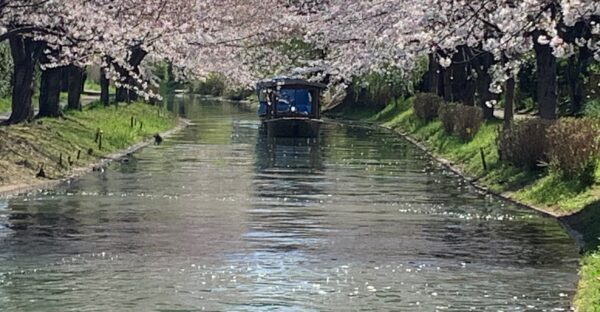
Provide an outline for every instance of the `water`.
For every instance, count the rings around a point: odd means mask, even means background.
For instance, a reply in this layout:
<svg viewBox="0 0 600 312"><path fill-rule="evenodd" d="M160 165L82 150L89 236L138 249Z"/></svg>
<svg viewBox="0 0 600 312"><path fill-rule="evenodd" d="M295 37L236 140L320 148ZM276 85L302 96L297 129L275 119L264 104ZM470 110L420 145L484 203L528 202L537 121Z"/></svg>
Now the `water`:
<svg viewBox="0 0 600 312"><path fill-rule="evenodd" d="M160 146L151 146L101 172L92 173L56 190L0 201L0 311L457 311L568 311L577 279L578 254L576 246L557 222L474 192L463 180L435 164L414 146L387 131L330 123L325 126L319 139L270 139L260 135L260 123L251 111L224 103L183 102L175 107L195 123Z"/></svg>

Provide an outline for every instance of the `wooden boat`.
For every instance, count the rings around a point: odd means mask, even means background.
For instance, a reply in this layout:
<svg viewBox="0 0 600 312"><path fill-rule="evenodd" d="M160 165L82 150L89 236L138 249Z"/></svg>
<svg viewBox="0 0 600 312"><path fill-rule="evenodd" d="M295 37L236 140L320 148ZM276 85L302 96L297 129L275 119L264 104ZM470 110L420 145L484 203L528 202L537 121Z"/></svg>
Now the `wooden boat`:
<svg viewBox="0 0 600 312"><path fill-rule="evenodd" d="M284 78L276 78L262 81L257 84L257 89L259 100L259 108L258 113L262 120L269 136L286 137L314 137L318 135L321 123L320 114L320 93L327 87L323 84L310 82L305 80Z"/></svg>

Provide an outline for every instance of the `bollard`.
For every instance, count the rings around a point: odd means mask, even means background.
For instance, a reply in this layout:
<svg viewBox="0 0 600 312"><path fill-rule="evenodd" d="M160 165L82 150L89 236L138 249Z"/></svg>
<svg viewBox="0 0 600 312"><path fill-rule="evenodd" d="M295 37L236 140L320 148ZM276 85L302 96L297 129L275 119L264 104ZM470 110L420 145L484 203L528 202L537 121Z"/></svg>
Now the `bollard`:
<svg viewBox="0 0 600 312"><path fill-rule="evenodd" d="M101 150L102 150L102 141L103 133L104 132L100 131L98 143L98 149Z"/></svg>
<svg viewBox="0 0 600 312"><path fill-rule="evenodd" d="M77 155L76 159L79 160L81 155L81 150L79 150L77 151Z"/></svg>
<svg viewBox="0 0 600 312"><path fill-rule="evenodd" d="M487 164L485 158L485 156L483 148L480 148L480 153L483 167L484 171L487 171Z"/></svg>
<svg viewBox="0 0 600 312"><path fill-rule="evenodd" d="M133 128L135 123L135 119L132 115L130 123L130 127Z"/></svg>
<svg viewBox="0 0 600 312"><path fill-rule="evenodd" d="M63 161L62 163L63 156L61 152L59 156L59 160L58 162L59 166L63 167Z"/></svg>
<svg viewBox="0 0 600 312"><path fill-rule="evenodd" d="M99 138L100 132L101 131L100 128L98 128L96 133L94 143L97 143Z"/></svg>

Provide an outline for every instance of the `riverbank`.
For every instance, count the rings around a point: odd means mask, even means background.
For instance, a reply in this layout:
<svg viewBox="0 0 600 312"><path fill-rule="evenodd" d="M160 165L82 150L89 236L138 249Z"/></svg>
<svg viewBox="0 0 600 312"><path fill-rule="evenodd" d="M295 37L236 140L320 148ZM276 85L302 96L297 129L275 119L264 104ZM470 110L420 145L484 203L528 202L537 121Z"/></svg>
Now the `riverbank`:
<svg viewBox="0 0 600 312"><path fill-rule="evenodd" d="M50 187L68 178L72 178L102 167L112 160L132 152L153 142L153 135L160 133L166 135L185 126L184 122L171 113L158 107L142 103L105 107L97 103L92 103L81 111L66 111L63 119L42 118L31 123L0 127L0 196L8 196L36 189ZM38 177L42 168L45 177Z"/></svg>
<svg viewBox="0 0 600 312"><path fill-rule="evenodd" d="M420 120L415 116L412 106L412 99L394 101L382 110L378 111L360 109L339 111L332 116L374 123L393 130L404 136L454 171L462 175L480 190L494 194L519 204L557 218L569 229L584 251L580 273L581 278L574 303L579 312L600 311L600 251L598 247L600 232L600 172L596 172L596 183L590 187L584 187L575 181L568 181L546 171L535 172L522 170L499 161L496 141L501 121L489 122L483 125L471 142L465 143L453 136L446 134L439 120L427 123ZM486 168L483 167L482 150Z"/></svg>

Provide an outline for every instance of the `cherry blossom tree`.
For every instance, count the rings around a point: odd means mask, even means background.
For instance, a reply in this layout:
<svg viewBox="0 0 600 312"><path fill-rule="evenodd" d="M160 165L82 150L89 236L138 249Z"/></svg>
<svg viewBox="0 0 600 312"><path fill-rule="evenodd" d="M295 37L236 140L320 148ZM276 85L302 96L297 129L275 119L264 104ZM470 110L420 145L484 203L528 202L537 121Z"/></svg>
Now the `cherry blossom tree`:
<svg viewBox="0 0 600 312"><path fill-rule="evenodd" d="M333 1L326 2L326 9L319 10L307 24L315 26L306 35L327 49L330 56L341 56L336 63L332 58L328 64L330 71L352 76L365 70L374 70L393 64L409 72L417 59L429 56L431 69L430 89L442 94L448 100L460 100L470 102L469 94L454 96L451 86L474 74L479 84L477 94L484 109L495 101L494 93L501 93L504 85L514 86L514 78L520 67L524 58L532 54L536 56L538 83L537 95L541 117L555 119L557 98L556 92L557 58L570 58L576 50L582 51L589 50L597 54L597 41L592 38L597 35L598 2L594 1L542 0L513 1L509 0L483 1L439 0L414 1ZM471 90L467 83L463 88L453 88L460 90Z"/></svg>
<svg viewBox="0 0 600 312"><path fill-rule="evenodd" d="M261 68L280 73L309 73L312 78L335 83L345 83L368 73L384 74L391 69L409 75L426 59L430 61L425 88L449 100L481 105L489 118L498 93L504 91L510 100L516 77L526 56L536 55L538 83L537 95L541 117L555 118L557 96L556 92L557 58L569 59L569 72L575 83L570 87L574 111L580 109L583 96L579 79L593 58L600 59L600 5L595 0L351 0L270 0L266 1L206 0L125 0L121 1L103 0L0 0L0 40L9 40L15 60L15 84L12 121L18 122L32 118L30 98L33 67L39 61L43 69L42 86L45 91L39 115L52 116L59 114L56 80L60 72L69 71L72 83L68 107L78 108L82 67L94 63L102 65L103 101L108 104L108 80L118 86L117 101L126 101L141 96L148 98L155 95L149 65L155 62L168 62L182 78L197 79L215 71L247 84L261 78ZM318 52L300 57L283 52L280 47L299 39Z"/></svg>

